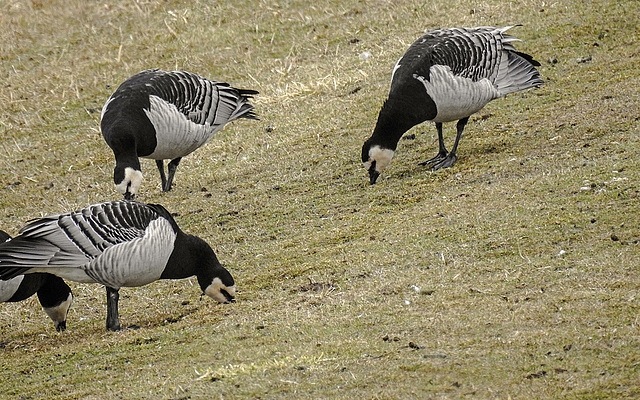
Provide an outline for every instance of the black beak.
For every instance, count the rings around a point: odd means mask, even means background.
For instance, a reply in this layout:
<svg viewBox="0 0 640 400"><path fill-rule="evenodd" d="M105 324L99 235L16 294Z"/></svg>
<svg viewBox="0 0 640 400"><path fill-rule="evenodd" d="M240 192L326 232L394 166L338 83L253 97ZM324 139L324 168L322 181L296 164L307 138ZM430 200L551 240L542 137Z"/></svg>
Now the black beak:
<svg viewBox="0 0 640 400"><path fill-rule="evenodd" d="M376 165L376 161L372 161L370 167L368 171L371 185L375 184L380 174L379 172L375 170Z"/></svg>
<svg viewBox="0 0 640 400"><path fill-rule="evenodd" d="M234 303L236 302L235 298L226 291L227 290L222 289L221 292L224 296L228 303Z"/></svg>
<svg viewBox="0 0 640 400"><path fill-rule="evenodd" d="M56 324L56 329L58 332L62 332L66 330L66 321L62 321Z"/></svg>
<svg viewBox="0 0 640 400"><path fill-rule="evenodd" d="M124 195L124 199L127 200L134 200L135 195L131 193L128 190Z"/></svg>

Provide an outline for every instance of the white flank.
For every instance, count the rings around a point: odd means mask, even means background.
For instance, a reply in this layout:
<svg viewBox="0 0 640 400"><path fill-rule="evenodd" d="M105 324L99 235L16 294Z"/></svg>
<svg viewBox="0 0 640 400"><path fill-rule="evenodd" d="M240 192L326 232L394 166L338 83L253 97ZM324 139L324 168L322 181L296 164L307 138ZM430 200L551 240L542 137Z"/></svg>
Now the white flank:
<svg viewBox="0 0 640 400"><path fill-rule="evenodd" d="M125 177L122 182L116 185L116 188L119 193L124 194L128 191L134 195L138 192L143 180L143 175L141 171L137 171L130 167L125 167Z"/></svg>
<svg viewBox="0 0 640 400"><path fill-rule="evenodd" d="M169 221L164 218L158 218L150 222L143 237L135 239L109 247L98 257L76 270L83 271L87 280L83 282L96 282L114 288L138 286L145 285L159 279L173 250L176 235ZM82 282L75 276L67 279ZM64 274L59 275L65 278Z"/></svg>
<svg viewBox="0 0 640 400"><path fill-rule="evenodd" d="M73 296L70 292L67 299L57 306L49 308L44 308L44 310L47 314L53 321L57 323L65 321L67 317L68 311L71 306L73 300Z"/></svg>
<svg viewBox="0 0 640 400"><path fill-rule="evenodd" d="M470 79L457 76L453 74L450 67L441 65L435 65L430 68L430 79L428 80L422 76L414 75L414 77L424 85L427 92L434 101L437 108L437 116L431 121L436 122L446 122L455 121L469 116L479 111L488 103L493 100L502 96L491 82L487 79L482 79L475 82Z"/></svg>
<svg viewBox="0 0 640 400"><path fill-rule="evenodd" d="M225 286L219 278L214 278L213 282L205 289L204 293L208 296L217 301L221 303L226 303L229 301L221 292L223 289L227 291L227 293L233 297L235 297L235 285L230 287Z"/></svg>
<svg viewBox="0 0 640 400"><path fill-rule="evenodd" d="M10 299L14 294L17 290L25 275L21 275L6 281L0 280L0 302L4 302Z"/></svg>
<svg viewBox="0 0 640 400"><path fill-rule="evenodd" d="M394 155L394 151L390 149L383 148L377 145L375 145L370 148L369 153L369 160L363 164L367 171L370 167L372 162L375 161L376 163L375 170L380 173L389 165Z"/></svg>
<svg viewBox="0 0 640 400"><path fill-rule="evenodd" d="M203 145L218 131L224 126L220 125L213 126L208 123L202 125L190 121L185 115L180 112L176 106L163 100L159 97L152 95L150 97L150 109L144 111L156 130L157 145L153 153L144 157L147 158L161 160L186 156Z"/></svg>

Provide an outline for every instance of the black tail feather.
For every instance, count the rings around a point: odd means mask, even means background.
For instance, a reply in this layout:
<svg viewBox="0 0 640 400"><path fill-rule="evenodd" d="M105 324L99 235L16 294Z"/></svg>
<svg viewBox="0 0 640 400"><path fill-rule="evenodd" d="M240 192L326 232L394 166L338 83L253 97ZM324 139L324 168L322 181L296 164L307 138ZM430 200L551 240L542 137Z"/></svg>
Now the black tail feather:
<svg viewBox="0 0 640 400"><path fill-rule="evenodd" d="M240 94L244 97L249 98L253 97L253 95L255 95L259 94L259 92L255 90L247 89L237 89Z"/></svg>
<svg viewBox="0 0 640 400"><path fill-rule="evenodd" d="M516 51L514 52L529 62L534 66L540 66L542 65L531 56L525 53Z"/></svg>

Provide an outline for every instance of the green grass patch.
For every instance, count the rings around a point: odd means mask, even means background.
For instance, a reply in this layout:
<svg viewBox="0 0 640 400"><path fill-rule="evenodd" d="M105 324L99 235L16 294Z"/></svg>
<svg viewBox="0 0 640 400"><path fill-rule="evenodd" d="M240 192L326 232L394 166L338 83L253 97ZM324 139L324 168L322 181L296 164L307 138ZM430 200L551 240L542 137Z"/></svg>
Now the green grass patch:
<svg viewBox="0 0 640 400"><path fill-rule="evenodd" d="M97 285L70 284L76 296L65 333L58 335L35 299L0 306L0 397L68 399L193 398L563 398L578 399L633 398L640 396L639 279L638 271L640 151L640 37L632 17L639 9L635 1L402 1L269 1L245 2L129 1L103 2L12 0L0 4L0 172L0 228L14 234L30 218L118 198L112 180L113 156L99 133L100 108L121 81L144 68L183 69L261 92L254 100L261 121L235 121L204 147L182 161L171 193L161 193L155 163L143 160L142 201L161 203L174 213L183 230L205 238L237 279L239 294L236 304L218 305L201 296L194 279L121 289L121 323L141 327L114 333L105 331L105 290ZM371 133L388 88L392 65L424 30L441 27L515 24L516 47L540 60L545 87L492 102L469 121L454 168L433 173L416 164L436 154L435 126L428 123L411 129L379 183L371 187L359 160L361 144ZM447 124L446 140L453 140L453 125Z"/></svg>

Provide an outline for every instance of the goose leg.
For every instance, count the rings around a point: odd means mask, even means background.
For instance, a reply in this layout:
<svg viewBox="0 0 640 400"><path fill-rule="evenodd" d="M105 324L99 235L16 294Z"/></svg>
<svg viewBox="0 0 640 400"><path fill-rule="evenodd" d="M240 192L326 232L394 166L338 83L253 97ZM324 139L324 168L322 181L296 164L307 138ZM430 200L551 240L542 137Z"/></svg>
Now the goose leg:
<svg viewBox="0 0 640 400"><path fill-rule="evenodd" d="M156 160L156 164L161 178L161 187L163 191L166 191L165 188L167 184L167 180L164 169L164 165L163 160Z"/></svg>
<svg viewBox="0 0 640 400"><path fill-rule="evenodd" d="M439 150L438 154L434 157L426 161L419 163L419 165L423 166L427 166L436 163L440 162L446 158L448 154L445 145L443 135L443 127L442 123L437 122L435 123L438 135L439 146Z"/></svg>
<svg viewBox="0 0 640 400"><path fill-rule="evenodd" d="M451 150L445 158L432 166L432 169L435 170L443 168L448 168L454 165L457 159L456 154L458 145L463 133L464 127L468 121L469 117L465 117L467 118L460 119L457 124L457 133L455 141L453 146Z"/></svg>
<svg viewBox="0 0 640 400"><path fill-rule="evenodd" d="M181 157L180 157L173 159L168 165L168 178L166 184L163 188L163 191L167 192L171 190L173 179L178 166L181 160Z"/></svg>
<svg viewBox="0 0 640 400"><path fill-rule="evenodd" d="M121 329L118 312L118 307L119 293L118 289L116 289L106 286L107 298L107 312L106 329L113 331L117 331Z"/></svg>

